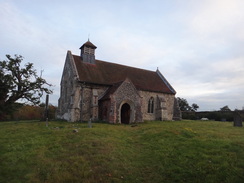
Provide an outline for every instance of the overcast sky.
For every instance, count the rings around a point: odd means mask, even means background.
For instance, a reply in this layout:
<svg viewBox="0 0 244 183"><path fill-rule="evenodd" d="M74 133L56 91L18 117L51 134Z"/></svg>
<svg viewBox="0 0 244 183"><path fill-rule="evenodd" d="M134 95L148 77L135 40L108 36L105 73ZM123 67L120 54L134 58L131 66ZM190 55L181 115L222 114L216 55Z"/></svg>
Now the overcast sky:
<svg viewBox="0 0 244 183"><path fill-rule="evenodd" d="M57 0L0 0L0 60L5 60L5 54L19 54L25 57L24 61L33 63L38 72L44 70L43 76L48 82L53 84L54 94L50 96L50 103L57 105L60 92L60 82L67 50L71 50L73 54L80 54L79 47L90 38L91 42L97 46L96 53L97 59L155 71L158 67L161 72L171 84L177 92L177 97L185 98L190 104L196 103L200 106L199 111L212 110L218 110L227 104L232 110L236 108L241 109L244 105L244 0L88 0L71 0L67 1Z"/></svg>

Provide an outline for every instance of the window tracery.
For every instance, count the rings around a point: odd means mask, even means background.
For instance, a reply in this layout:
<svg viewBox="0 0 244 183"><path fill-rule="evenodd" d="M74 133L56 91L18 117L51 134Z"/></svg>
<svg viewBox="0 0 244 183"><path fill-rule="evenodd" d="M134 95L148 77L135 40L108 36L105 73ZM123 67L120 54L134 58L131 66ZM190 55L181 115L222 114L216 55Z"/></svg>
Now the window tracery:
<svg viewBox="0 0 244 183"><path fill-rule="evenodd" d="M154 99L155 98L151 97L148 102L148 113L153 113L154 111Z"/></svg>

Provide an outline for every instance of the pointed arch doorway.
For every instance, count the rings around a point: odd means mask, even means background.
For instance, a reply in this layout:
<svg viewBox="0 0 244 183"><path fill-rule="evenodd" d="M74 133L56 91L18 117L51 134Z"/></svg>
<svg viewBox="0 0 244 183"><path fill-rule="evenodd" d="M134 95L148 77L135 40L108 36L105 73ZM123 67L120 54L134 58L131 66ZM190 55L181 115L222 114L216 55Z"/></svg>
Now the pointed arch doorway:
<svg viewBox="0 0 244 183"><path fill-rule="evenodd" d="M129 104L128 103L124 103L121 107L121 123L125 124L129 124L130 122L130 117L131 113L130 115L131 108Z"/></svg>

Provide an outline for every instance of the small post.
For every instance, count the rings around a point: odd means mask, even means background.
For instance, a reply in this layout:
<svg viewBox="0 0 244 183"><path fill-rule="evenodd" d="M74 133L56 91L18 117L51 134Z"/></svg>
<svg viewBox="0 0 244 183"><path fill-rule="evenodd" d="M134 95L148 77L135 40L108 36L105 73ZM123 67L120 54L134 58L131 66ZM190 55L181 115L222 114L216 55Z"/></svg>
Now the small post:
<svg viewBox="0 0 244 183"><path fill-rule="evenodd" d="M90 120L88 122L88 127L91 128L92 128L92 117L90 117Z"/></svg>
<svg viewBox="0 0 244 183"><path fill-rule="evenodd" d="M234 126L237 127L242 127L242 117L240 113L238 112L240 111L235 111L234 114Z"/></svg>
<svg viewBox="0 0 244 183"><path fill-rule="evenodd" d="M48 127L48 104L49 100L49 96L47 93L46 98L45 111L46 127Z"/></svg>

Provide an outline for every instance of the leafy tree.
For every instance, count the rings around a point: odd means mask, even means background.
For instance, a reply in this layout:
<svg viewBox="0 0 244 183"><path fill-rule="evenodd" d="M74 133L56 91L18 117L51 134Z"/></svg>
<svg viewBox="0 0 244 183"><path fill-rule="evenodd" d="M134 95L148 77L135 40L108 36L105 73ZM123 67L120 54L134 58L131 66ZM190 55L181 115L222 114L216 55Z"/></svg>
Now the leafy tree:
<svg viewBox="0 0 244 183"><path fill-rule="evenodd" d="M227 111L231 111L231 110L228 106L227 104L226 106L225 106L221 108L220 107L220 111L227 112Z"/></svg>
<svg viewBox="0 0 244 183"><path fill-rule="evenodd" d="M192 109L192 111L197 111L197 110L199 107L197 104L193 103L191 107Z"/></svg>
<svg viewBox="0 0 244 183"><path fill-rule="evenodd" d="M198 105L194 103L190 106L187 100L183 98L177 97L178 103L181 111L198 111L196 110L200 107Z"/></svg>
<svg viewBox="0 0 244 183"><path fill-rule="evenodd" d="M191 111L191 108L188 103L186 99L178 97L177 99L178 101L179 106L181 111Z"/></svg>
<svg viewBox="0 0 244 183"><path fill-rule="evenodd" d="M10 55L6 55L7 59L8 60L0 61L0 116L8 114L12 112L16 109L16 102L19 102L21 100L27 103L31 103L35 105L40 103L40 99L43 93L51 94L52 90L48 88L52 86L51 84L47 83L45 79L42 78L42 76L38 76L36 71L33 66L33 63L28 63L21 67L21 62L23 61L23 57L20 55L15 55L14 59Z"/></svg>

